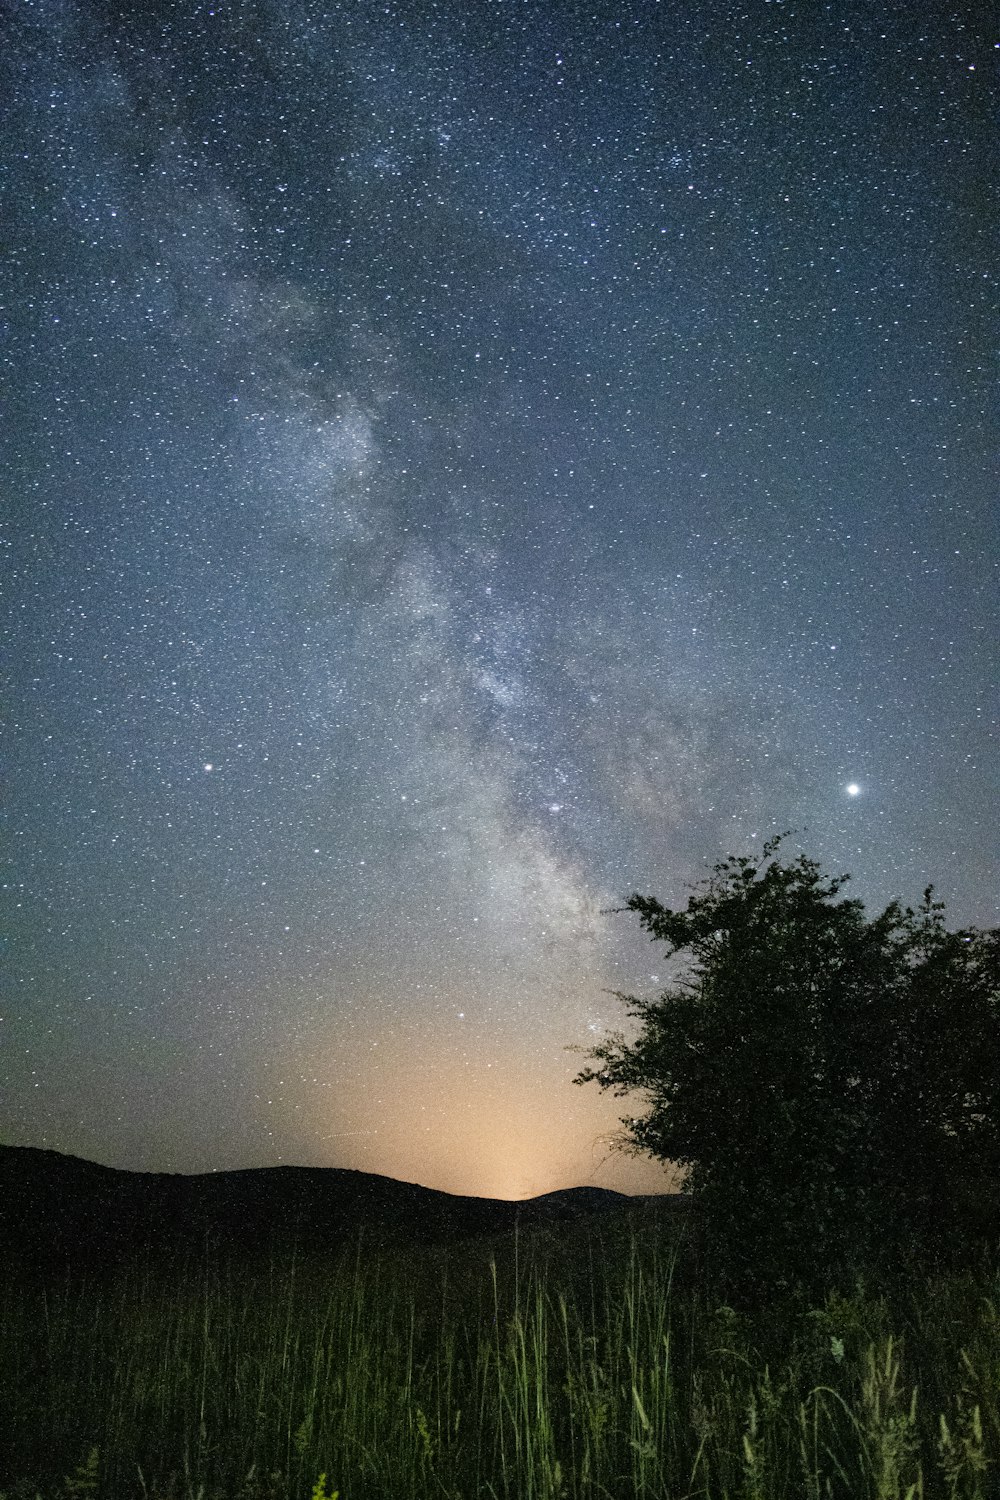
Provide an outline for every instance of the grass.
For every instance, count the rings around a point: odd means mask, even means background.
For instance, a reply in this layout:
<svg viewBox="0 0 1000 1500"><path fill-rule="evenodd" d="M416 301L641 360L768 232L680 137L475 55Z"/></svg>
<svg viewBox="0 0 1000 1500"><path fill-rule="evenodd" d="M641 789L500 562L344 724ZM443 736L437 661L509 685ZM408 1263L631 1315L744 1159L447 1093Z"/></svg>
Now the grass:
<svg viewBox="0 0 1000 1500"><path fill-rule="evenodd" d="M9 1268L0 1288L0 1489L5 1500L85 1496L160 1500L420 1500L632 1500L987 1500L1000 1494L1000 1272L912 1278L891 1298L859 1289L829 1293L821 1308L791 1304L753 1317L720 1305L696 1282L678 1231L639 1210L620 1223L598 1218L569 1234L400 1254L355 1252L328 1262L289 1254L240 1265L206 1251L183 1266L136 1265L105 1278L68 1274L56 1281Z"/></svg>

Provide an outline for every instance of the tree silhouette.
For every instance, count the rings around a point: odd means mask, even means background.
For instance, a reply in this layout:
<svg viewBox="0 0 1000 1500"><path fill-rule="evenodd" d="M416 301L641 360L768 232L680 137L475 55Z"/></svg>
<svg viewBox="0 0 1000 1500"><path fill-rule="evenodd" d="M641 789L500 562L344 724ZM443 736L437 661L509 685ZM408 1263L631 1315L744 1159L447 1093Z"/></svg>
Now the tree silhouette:
<svg viewBox="0 0 1000 1500"><path fill-rule="evenodd" d="M707 1271L737 1300L799 1286L814 1295L833 1275L888 1274L901 1263L962 1265L984 1243L1000 1239L1000 931L948 931L929 887L917 912L894 903L869 920L860 901L838 896L848 877L824 878L818 864L803 855L786 865L777 858L781 837L766 843L761 859L732 857L717 865L680 912L637 894L626 903L652 937L690 960L686 971L655 1000L618 995L640 1026L634 1042L614 1033L588 1054L592 1061L574 1081L646 1098L645 1112L623 1119L630 1148L686 1168L683 1188L701 1209Z"/></svg>

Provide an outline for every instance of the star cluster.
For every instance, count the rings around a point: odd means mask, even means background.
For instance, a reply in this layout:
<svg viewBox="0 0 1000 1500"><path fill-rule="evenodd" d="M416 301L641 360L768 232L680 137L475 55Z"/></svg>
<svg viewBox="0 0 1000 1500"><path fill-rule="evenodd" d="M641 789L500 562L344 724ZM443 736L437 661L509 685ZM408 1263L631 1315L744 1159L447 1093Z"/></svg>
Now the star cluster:
<svg viewBox="0 0 1000 1500"><path fill-rule="evenodd" d="M641 3L255 0L229 5L14 0L0 57L4 150L4 835L2 1061L4 1138L136 1167L190 1170L290 1161L355 1166L461 1191L517 1196L586 1180L639 1189L665 1185L662 1169L606 1159L617 1106L568 1087L583 1047L621 1017L608 989L651 990L657 961L612 907L636 888L676 904L712 861L785 829L874 904L936 884L954 920L996 925L996 436L988 374L996 337L995 51L970 8Z"/></svg>

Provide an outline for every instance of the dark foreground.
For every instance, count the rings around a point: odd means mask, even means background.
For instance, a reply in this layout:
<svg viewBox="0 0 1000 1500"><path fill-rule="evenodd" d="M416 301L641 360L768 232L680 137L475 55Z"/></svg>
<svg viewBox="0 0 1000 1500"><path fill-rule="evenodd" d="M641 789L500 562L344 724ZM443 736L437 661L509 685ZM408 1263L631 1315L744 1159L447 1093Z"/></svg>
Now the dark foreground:
<svg viewBox="0 0 1000 1500"><path fill-rule="evenodd" d="M987 1260L976 1274L934 1278L915 1269L887 1294L872 1285L832 1289L819 1306L793 1302L756 1314L734 1312L701 1283L693 1218L660 1201L562 1195L519 1207L463 1200L347 1173L336 1211L307 1172L267 1175L284 1221L249 1214L261 1191L253 1173L155 1181L142 1203L158 1205L159 1218L144 1218L114 1172L36 1153L35 1228L20 1220L17 1254L11 1250L12 1196L0 1199L8 1241L0 1293L0 1491L8 1500L75 1496L263 1500L413 1500L423 1496L468 1500L647 1500L898 1500L989 1500L1000 1492L1000 1273ZM0 1155L6 1184L31 1193L24 1163ZM125 1228L101 1226L92 1188L106 1214L120 1208ZM182 1233L169 1213L188 1217Z"/></svg>

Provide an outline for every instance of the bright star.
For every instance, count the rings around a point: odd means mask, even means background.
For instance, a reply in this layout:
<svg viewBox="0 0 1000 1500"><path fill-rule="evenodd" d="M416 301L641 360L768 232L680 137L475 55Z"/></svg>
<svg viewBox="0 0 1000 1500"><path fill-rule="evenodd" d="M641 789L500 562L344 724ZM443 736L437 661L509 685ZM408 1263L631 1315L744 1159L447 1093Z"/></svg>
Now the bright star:
<svg viewBox="0 0 1000 1500"><path fill-rule="evenodd" d="M856 797L861 793L861 788L859 784L852 782L846 787L847 794L851 797Z"/></svg>

